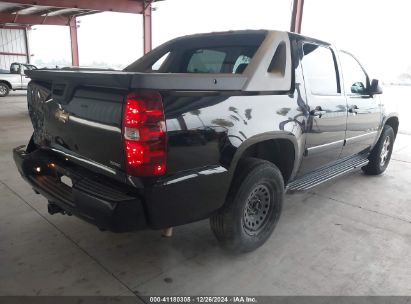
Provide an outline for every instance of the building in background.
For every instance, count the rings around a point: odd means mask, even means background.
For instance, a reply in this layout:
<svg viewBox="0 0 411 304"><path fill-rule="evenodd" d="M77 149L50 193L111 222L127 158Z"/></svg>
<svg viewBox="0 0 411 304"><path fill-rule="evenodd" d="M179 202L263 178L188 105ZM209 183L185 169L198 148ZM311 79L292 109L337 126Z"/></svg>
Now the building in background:
<svg viewBox="0 0 411 304"><path fill-rule="evenodd" d="M9 70L10 64L14 62L25 63L30 63L28 36L28 30L24 28L15 28L11 27L9 28L0 28L0 69L5 70Z"/></svg>

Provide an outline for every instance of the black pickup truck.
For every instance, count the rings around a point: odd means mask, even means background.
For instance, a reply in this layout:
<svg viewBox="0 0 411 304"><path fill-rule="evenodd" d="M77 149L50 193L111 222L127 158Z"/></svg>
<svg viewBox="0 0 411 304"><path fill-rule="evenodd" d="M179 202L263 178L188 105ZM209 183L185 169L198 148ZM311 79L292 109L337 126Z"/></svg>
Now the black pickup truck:
<svg viewBox="0 0 411 304"><path fill-rule="evenodd" d="M288 32L258 30L214 33L182 37L163 44L121 71L73 70L34 70L25 72L32 80L28 87L28 107L34 130L28 145L14 148L14 159L20 173L36 192L47 198L50 213L74 214L104 230L119 232L149 228L161 229L210 218L211 229L224 247L237 252L250 251L262 245L270 236L280 218L284 194L288 192L303 191L358 168L371 175L382 174L389 163L399 123L398 116L379 98L382 91L377 80L371 80L357 59L346 52L338 51L328 43Z"/></svg>

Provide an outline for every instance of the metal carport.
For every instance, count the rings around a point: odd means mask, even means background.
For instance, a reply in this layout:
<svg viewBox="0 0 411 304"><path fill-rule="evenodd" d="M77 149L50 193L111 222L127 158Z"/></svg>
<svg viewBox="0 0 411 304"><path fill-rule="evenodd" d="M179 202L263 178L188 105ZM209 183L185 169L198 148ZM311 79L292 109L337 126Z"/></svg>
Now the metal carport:
<svg viewBox="0 0 411 304"><path fill-rule="evenodd" d="M151 4L156 0L104 0L106 1L92 0L85 1L77 0L38 0L34 1L28 0L9 0L6 2L0 2L0 24L2 28L17 29L26 29L33 25L52 25L69 26L70 30L71 46L72 62L73 66L79 66L79 60L76 17L102 12L115 12L141 14L143 15L144 53L150 51L152 46L152 33L151 10ZM28 49L27 52L17 54L20 56L25 56L29 58Z"/></svg>
<svg viewBox="0 0 411 304"><path fill-rule="evenodd" d="M86 1L78 0L7 0L7 2L0 2L0 25L2 28L17 29L26 29L33 25L57 25L70 27L72 66L79 66L79 59L76 17L102 12L116 12L142 14L143 18L144 54L152 49L152 31L151 4L157 0L90 0ZM291 19L290 31L299 33L301 30L301 25L304 0L293 0L293 9ZM17 54L19 56L26 56L29 62L28 42L26 52Z"/></svg>

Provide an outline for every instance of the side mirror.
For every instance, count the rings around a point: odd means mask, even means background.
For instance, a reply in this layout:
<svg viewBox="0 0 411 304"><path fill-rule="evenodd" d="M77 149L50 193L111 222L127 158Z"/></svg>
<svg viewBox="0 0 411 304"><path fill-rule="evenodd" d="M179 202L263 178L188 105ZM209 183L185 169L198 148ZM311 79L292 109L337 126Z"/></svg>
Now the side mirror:
<svg viewBox="0 0 411 304"><path fill-rule="evenodd" d="M378 80L377 79L373 79L372 81L369 89L369 93L370 95L381 94L383 93L382 87L380 85Z"/></svg>
<svg viewBox="0 0 411 304"><path fill-rule="evenodd" d="M351 87L351 93L360 94L364 95L365 93L366 95L367 91L363 83L361 82L358 82L354 83Z"/></svg>

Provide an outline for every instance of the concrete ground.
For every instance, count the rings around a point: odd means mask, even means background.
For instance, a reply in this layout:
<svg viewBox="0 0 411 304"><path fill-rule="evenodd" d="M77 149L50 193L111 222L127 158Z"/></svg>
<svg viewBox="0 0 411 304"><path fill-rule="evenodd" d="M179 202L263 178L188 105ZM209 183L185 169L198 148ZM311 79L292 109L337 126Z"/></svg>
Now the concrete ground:
<svg viewBox="0 0 411 304"><path fill-rule="evenodd" d="M175 236L169 239L161 238L159 231L145 231L127 234L115 234L101 231L74 217L47 214L46 200L32 191L19 175L12 160L11 148L27 143L31 130L24 94L18 93L0 100L0 295L196 295L239 295L411 295L411 135L399 135L391 163L385 174L377 177L368 177L359 172L318 188L309 193L287 196L283 215L273 235L263 247L255 252L240 256L229 255L218 247L206 221L175 228Z"/></svg>

